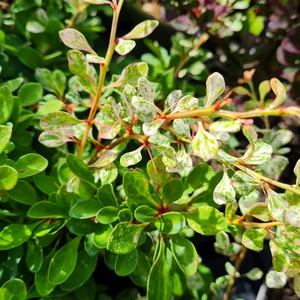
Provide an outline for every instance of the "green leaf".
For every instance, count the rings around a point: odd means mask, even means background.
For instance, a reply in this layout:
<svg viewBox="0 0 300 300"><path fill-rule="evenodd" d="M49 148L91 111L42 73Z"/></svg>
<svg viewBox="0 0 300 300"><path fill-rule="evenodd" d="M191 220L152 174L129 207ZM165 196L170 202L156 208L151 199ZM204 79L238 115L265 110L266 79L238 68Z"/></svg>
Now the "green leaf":
<svg viewBox="0 0 300 300"><path fill-rule="evenodd" d="M93 220L89 219L79 219L71 218L67 221L67 225L70 231L75 234L78 235L85 235L96 232L99 229L100 225L100 224L95 223Z"/></svg>
<svg viewBox="0 0 300 300"><path fill-rule="evenodd" d="M90 170L85 164L85 163L76 156L73 154L68 154L66 158L66 161L68 166L73 173L79 178L84 181L88 183L93 187L97 189L96 185L94 183L94 178Z"/></svg>
<svg viewBox="0 0 300 300"><path fill-rule="evenodd" d="M280 195L269 188L266 188L267 194L267 201L266 201L268 206L269 212L272 218L278 221L285 221L284 219L284 215L286 212L288 208L288 204L286 200L281 196Z"/></svg>
<svg viewBox="0 0 300 300"><path fill-rule="evenodd" d="M146 37L151 34L154 30L159 24L160 23L156 20L145 20L137 25L128 33L124 36L123 35L123 39L141 39Z"/></svg>
<svg viewBox="0 0 300 300"><path fill-rule="evenodd" d="M75 289L81 286L85 283L86 283L93 273L96 267L98 256L96 255L92 256L88 255L86 251L83 248L78 254L78 256L76 266L74 270L68 279L64 282L61 285L62 290L66 291L70 291Z"/></svg>
<svg viewBox="0 0 300 300"><path fill-rule="evenodd" d="M273 150L272 146L271 146L266 143L262 142L258 142L254 144L254 149L253 151L250 147L243 156L242 159L247 159L246 162L248 164L257 165L267 163L270 159L271 161L271 157ZM250 157L249 159L247 158Z"/></svg>
<svg viewBox="0 0 300 300"><path fill-rule="evenodd" d="M116 225L116 226L111 233L107 246L107 250L108 250L117 254L125 254L130 252L136 248L138 244L139 238L140 235L143 230L147 224L147 223L138 225L127 222L122 222Z"/></svg>
<svg viewBox="0 0 300 300"><path fill-rule="evenodd" d="M185 227L185 219L183 215L177 212L169 212L163 214L155 219L154 224L157 229L162 233L175 234Z"/></svg>
<svg viewBox="0 0 300 300"><path fill-rule="evenodd" d="M14 188L14 187L17 183L18 179L18 175L17 171L13 168L8 166L0 166L0 190L10 190Z"/></svg>
<svg viewBox="0 0 300 300"><path fill-rule="evenodd" d="M265 98L270 91L271 89L270 85L270 81L269 80L265 80L261 82L259 86L259 89L260 101L264 102Z"/></svg>
<svg viewBox="0 0 300 300"><path fill-rule="evenodd" d="M38 240L28 240L27 243L26 263L26 264L29 270L30 271L34 273L38 272L41 269L43 261L43 250L41 246L39 245Z"/></svg>
<svg viewBox="0 0 300 300"><path fill-rule="evenodd" d="M137 286L146 287L147 285L148 276L150 271L150 263L147 257L143 252L138 250L138 261L137 265L135 269L130 275L130 277L132 280Z"/></svg>
<svg viewBox="0 0 300 300"><path fill-rule="evenodd" d="M192 141L192 144L193 154L200 157L201 158L205 161L209 161L208 160L216 157L218 153L219 148L218 143L215 137L211 134L206 131L203 127L202 122L198 122L199 129Z"/></svg>
<svg viewBox="0 0 300 300"><path fill-rule="evenodd" d="M131 52L134 48L136 46L136 42L132 40L127 40L120 38L119 40L118 38L118 43L116 47L115 46L115 50L119 55L124 56Z"/></svg>
<svg viewBox="0 0 300 300"><path fill-rule="evenodd" d="M82 52L75 50L70 50L72 51L68 51L68 62L70 71L74 74L85 79L90 79L90 70L89 65L86 58Z"/></svg>
<svg viewBox="0 0 300 300"><path fill-rule="evenodd" d="M252 269L245 274L245 276L251 280L260 280L263 276L264 275L263 271L258 268L254 268Z"/></svg>
<svg viewBox="0 0 300 300"><path fill-rule="evenodd" d="M11 137L12 133L12 127L8 126L0 125L0 154L4 151Z"/></svg>
<svg viewBox="0 0 300 300"><path fill-rule="evenodd" d="M7 86L2 86L4 87L0 87L0 108L1 106L0 115L0 125L8 121L13 111L14 105L14 103L11 91L10 90Z"/></svg>
<svg viewBox="0 0 300 300"><path fill-rule="evenodd" d="M163 198L165 206L172 203L180 198L181 198L182 195L184 191L184 186L181 180L177 179L173 179L169 181L163 186L162 193Z"/></svg>
<svg viewBox="0 0 300 300"><path fill-rule="evenodd" d="M97 230L93 235L93 241L96 247L101 249L105 249L107 245L110 235L113 229L112 225L108 224L100 224L100 229Z"/></svg>
<svg viewBox="0 0 300 300"><path fill-rule="evenodd" d="M286 98L286 91L284 85L276 78L272 78L270 81L271 87L276 96L275 100L269 105L270 110L271 109L275 109L282 105L284 102Z"/></svg>
<svg viewBox="0 0 300 300"><path fill-rule="evenodd" d="M172 289L173 291L172 282L172 276L169 264L168 263L166 253L166 247L162 238L158 246L159 248L156 260L154 262L151 268L147 284L147 294L148 300L170 300L172 296Z"/></svg>
<svg viewBox="0 0 300 300"><path fill-rule="evenodd" d="M82 237L78 236L70 242L66 244L57 251L51 260L48 273L48 278L49 282L56 285L61 284L67 280L74 270L76 266L78 253L77 252L78 246L81 238Z"/></svg>
<svg viewBox="0 0 300 300"><path fill-rule="evenodd" d="M71 28L69 28L59 31L59 35L64 44L68 47L72 49L78 50L82 50L88 52L92 54L96 54L88 43L86 39L83 34L76 30Z"/></svg>
<svg viewBox="0 0 300 300"><path fill-rule="evenodd" d="M213 194L213 198L216 203L220 205L224 204L228 204L235 200L236 195L235 191L232 186L231 181L227 173L226 167L224 167L223 177L214 190Z"/></svg>
<svg viewBox="0 0 300 300"><path fill-rule="evenodd" d="M275 242L271 240L270 243L270 248L272 255L272 261L274 269L279 272L283 271L286 267L286 266L290 266L290 262L289 257L285 251Z"/></svg>
<svg viewBox="0 0 300 300"><path fill-rule="evenodd" d="M43 171L47 168L48 164L48 161L42 156L38 154L33 153L29 153L24 155L19 158L15 165L15 169L17 170L19 174L19 178L24 178L32 176L39 173Z"/></svg>
<svg viewBox="0 0 300 300"><path fill-rule="evenodd" d="M115 264L115 271L118 276L127 276L131 274L134 270L136 267L138 263L138 252L135 248L134 250L128 253L124 254L119 254L117 257Z"/></svg>
<svg viewBox="0 0 300 300"><path fill-rule="evenodd" d="M48 114L41 118L40 125L43 130L59 132L62 132L64 128L69 128L74 125L81 123L81 121L80 120L65 112L53 112Z"/></svg>
<svg viewBox="0 0 300 300"><path fill-rule="evenodd" d="M37 68L35 74L36 79L41 83L46 90L52 93L56 94L56 90L55 90L53 77L51 71L45 68Z"/></svg>
<svg viewBox="0 0 300 300"><path fill-rule="evenodd" d="M146 205L141 205L143 206L140 206L135 210L134 215L137 221L142 222L151 222L158 213L158 211Z"/></svg>
<svg viewBox="0 0 300 300"><path fill-rule="evenodd" d="M109 183L104 185L100 188L99 189L97 195L99 200L103 206L110 206L119 207L117 198L116 198L112 184Z"/></svg>
<svg viewBox="0 0 300 300"><path fill-rule="evenodd" d="M143 149L143 146L142 146L137 149L133 151L129 152L128 152L124 154L120 157L120 162L121 166L126 167L137 164L139 162L142 160L141 150Z"/></svg>
<svg viewBox="0 0 300 300"><path fill-rule="evenodd" d="M26 205L32 205L36 203L37 201L37 195L35 190L32 186L31 184L26 181L19 180L15 186L14 187L14 188L9 191L5 193L13 200L17 202L22 203Z"/></svg>
<svg viewBox="0 0 300 300"><path fill-rule="evenodd" d="M184 214L187 220L189 226L195 231L203 235L215 235L217 232L227 230L227 225L226 220L222 213L216 209L212 207L208 206L202 206L194 209L190 212Z"/></svg>
<svg viewBox="0 0 300 300"><path fill-rule="evenodd" d="M25 284L21 279L15 278L4 283L1 288L0 291L0 299L11 300L25 300L27 295L27 289Z"/></svg>
<svg viewBox="0 0 300 300"><path fill-rule="evenodd" d="M18 55L19 60L27 67L32 70L34 70L42 65L42 58L38 50L36 49L26 46L24 47L19 48Z"/></svg>
<svg viewBox="0 0 300 300"><path fill-rule="evenodd" d="M59 185L60 185L57 178L53 176L41 175L42 174L35 176L34 175L33 180L35 184L38 188L39 190L48 195L49 195L58 191Z"/></svg>
<svg viewBox="0 0 300 300"><path fill-rule="evenodd" d="M97 220L102 224L109 224L115 222L117 219L118 221L118 216L119 208L112 206L107 206L105 207L100 209L97 215Z"/></svg>
<svg viewBox="0 0 300 300"><path fill-rule="evenodd" d="M0 84L0 87L5 86L7 86L10 90L12 92L16 91L21 85L24 81L25 80L21 77L17 77L17 78L10 80L9 80L5 82Z"/></svg>
<svg viewBox="0 0 300 300"><path fill-rule="evenodd" d="M197 252L193 243L184 237L183 237L179 235L173 235L171 239L171 247L173 255L177 263L180 268L187 276L191 276L195 274L197 270L198 264L198 256Z"/></svg>
<svg viewBox="0 0 300 300"><path fill-rule="evenodd" d="M57 204L53 202L47 201L41 201L36 203L30 208L28 212L28 216L32 218L39 218L44 219L48 218L55 219L67 218L68 216L67 212L63 209Z"/></svg>
<svg viewBox="0 0 300 300"><path fill-rule="evenodd" d="M30 106L31 106L39 102L41 99L43 95L43 88L41 84L39 83L25 83L19 90L18 95L23 107Z"/></svg>
<svg viewBox="0 0 300 300"><path fill-rule="evenodd" d="M284 272L270 271L269 272L266 276L266 285L270 288L282 288L284 287L286 283L288 278L287 277Z"/></svg>
<svg viewBox="0 0 300 300"><path fill-rule="evenodd" d="M35 274L35 285L38 292L42 297L46 296L52 292L55 287L55 284L50 283L48 279L48 271L51 260L53 257L55 253L53 250L43 261L43 263L41 269L36 273Z"/></svg>
<svg viewBox="0 0 300 300"><path fill-rule="evenodd" d="M215 72L208 77L206 83L206 100L205 107L209 107L213 104L215 103L215 102L224 91L225 89L225 82L223 76L217 72Z"/></svg>
<svg viewBox="0 0 300 300"><path fill-rule="evenodd" d="M28 226L20 224L12 224L3 228L1 232L0 233L0 250L6 250L14 248L19 246L26 242L30 237L32 233Z"/></svg>
<svg viewBox="0 0 300 300"><path fill-rule="evenodd" d="M61 98L63 99L64 93L66 87L66 83L67 79L63 71L59 70L60 69L55 69L52 73L53 82L52 83L57 95Z"/></svg>
<svg viewBox="0 0 300 300"><path fill-rule="evenodd" d="M260 228L258 229L248 228L243 234L242 240L242 244L249 249L255 251L259 251L263 249L264 245L264 237L267 235L268 231L264 229Z"/></svg>
<svg viewBox="0 0 300 300"><path fill-rule="evenodd" d="M100 203L98 201L94 200L81 200L83 201L79 201L70 209L69 214L72 217L76 219L89 219L96 216L98 212L101 208L102 207Z"/></svg>
<svg viewBox="0 0 300 300"><path fill-rule="evenodd" d="M149 191L149 183L146 177L142 173L138 172L126 172L123 177L123 184L124 188L127 198L127 203L129 208L133 211L139 206L144 205L148 205L155 208L157 205L155 201L152 198Z"/></svg>
<svg viewBox="0 0 300 300"><path fill-rule="evenodd" d="M166 171L166 167L162 160L162 155L161 155L154 157L152 160L148 161L147 166L147 172L152 182L157 185L162 186L167 181L170 176L170 173Z"/></svg>
<svg viewBox="0 0 300 300"><path fill-rule="evenodd" d="M296 177L296 186L299 186L300 184L300 159L299 159L296 164L293 171L294 171L294 173Z"/></svg>
<svg viewBox="0 0 300 300"><path fill-rule="evenodd" d="M237 171L233 176L231 179L231 182L236 192L238 192L240 195L245 196L251 193L256 187L260 185L260 182L248 175L244 172L240 171Z"/></svg>
<svg viewBox="0 0 300 300"><path fill-rule="evenodd" d="M245 213L245 214L250 215L262 221L267 222L271 220L271 216L270 216L268 208L266 204L264 203L255 203L257 204L253 204Z"/></svg>

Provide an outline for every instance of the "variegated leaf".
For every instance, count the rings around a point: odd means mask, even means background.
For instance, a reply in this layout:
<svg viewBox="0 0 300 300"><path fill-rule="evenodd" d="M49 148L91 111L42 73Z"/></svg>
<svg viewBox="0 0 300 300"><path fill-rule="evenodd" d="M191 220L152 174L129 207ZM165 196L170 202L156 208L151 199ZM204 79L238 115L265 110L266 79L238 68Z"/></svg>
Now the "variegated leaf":
<svg viewBox="0 0 300 300"><path fill-rule="evenodd" d="M154 135L156 134L158 130L165 121L166 120L160 119L156 119L155 121L148 123L143 123L142 128L145 135L150 136Z"/></svg>
<svg viewBox="0 0 300 300"><path fill-rule="evenodd" d="M177 133L181 136L188 139L191 139L191 136L190 119L186 118L188 119L175 119L172 124Z"/></svg>
<svg viewBox="0 0 300 300"><path fill-rule="evenodd" d="M255 130L254 130L252 126L244 126L243 129L243 133L248 140L250 144L252 144L256 142L257 140L257 134Z"/></svg>
<svg viewBox="0 0 300 300"><path fill-rule="evenodd" d="M100 168L104 167L110 164L117 158L118 154L118 152L114 150L106 150L99 158L98 160L88 167Z"/></svg>
<svg viewBox="0 0 300 300"><path fill-rule="evenodd" d="M152 85L150 81L143 77L140 77L138 81L138 91L139 95L154 105L154 90Z"/></svg>
<svg viewBox="0 0 300 300"><path fill-rule="evenodd" d="M116 46L115 50L119 55L124 56L132 51L136 45L136 42L132 40L119 39L118 42L117 46Z"/></svg>
<svg viewBox="0 0 300 300"><path fill-rule="evenodd" d="M171 113L181 112L185 111L196 110L198 107L198 99L190 95L187 95L179 100L173 112Z"/></svg>
<svg viewBox="0 0 300 300"><path fill-rule="evenodd" d="M115 122L110 122L112 123L95 123L96 126L98 130L98 136L103 139L114 139L121 129L121 125L120 124Z"/></svg>
<svg viewBox="0 0 300 300"><path fill-rule="evenodd" d="M203 127L202 122L198 122L199 126L199 127L198 131L193 140L192 143L193 154L197 156L198 156L205 161L209 161L208 160L216 157L218 153L219 148L218 143L215 137L211 134L206 131Z"/></svg>
<svg viewBox="0 0 300 300"><path fill-rule="evenodd" d="M266 163L271 159L271 157L273 150L272 146L269 145L263 142L257 142L256 144L255 142L253 153L251 148L248 149L241 159L246 159L246 162L247 164L258 165ZM248 159L249 155L251 157Z"/></svg>
<svg viewBox="0 0 300 300"><path fill-rule="evenodd" d="M176 153L173 147L169 146L155 146L155 149L159 151L162 155L163 156L162 160L166 167L171 168L175 168L177 161L176 157Z"/></svg>
<svg viewBox="0 0 300 300"><path fill-rule="evenodd" d="M235 198L236 194L234 189L232 186L230 178L228 176L226 168L224 168L224 171L222 179L219 183L214 190L213 194L213 198L216 203L220 205L225 204L227 204L235 200Z"/></svg>
<svg viewBox="0 0 300 300"><path fill-rule="evenodd" d="M278 179L289 163L288 158L281 156L275 155L277 156L272 157L267 163L259 165L255 167L255 171L258 172L271 179Z"/></svg>
<svg viewBox="0 0 300 300"><path fill-rule="evenodd" d="M155 105L144 98L143 97L133 96L132 100L132 104L135 109L136 113L136 114L141 121L144 122L152 122L157 112L161 112L158 107L155 106Z"/></svg>
<svg viewBox="0 0 300 300"><path fill-rule="evenodd" d="M64 44L68 47L75 50L82 50L90 53L96 55L96 54L87 41L83 34L76 30L72 28L69 28L59 31L59 35Z"/></svg>
<svg viewBox="0 0 300 300"><path fill-rule="evenodd" d="M246 214L250 207L251 207L259 201L260 195L258 191L257 190L253 190L252 192L245 196L242 196L239 200L238 204L241 211L243 215Z"/></svg>
<svg viewBox="0 0 300 300"><path fill-rule="evenodd" d="M269 105L269 108L273 109L277 108L283 104L286 99L286 91L284 85L276 78L272 78L270 81L271 87L276 96L275 100Z"/></svg>
<svg viewBox="0 0 300 300"><path fill-rule="evenodd" d="M110 119L114 121L119 122L119 117L121 113L121 109L120 107L115 101L113 97L108 97L110 98L106 99L105 103L102 109L103 114L104 114Z"/></svg>
<svg viewBox="0 0 300 300"><path fill-rule="evenodd" d="M83 53L77 50L69 50L67 54L68 58L69 68L72 73L76 75L85 79L89 79L90 77L89 71L90 71L88 62L87 62L86 58Z"/></svg>
<svg viewBox="0 0 300 300"><path fill-rule="evenodd" d="M209 130L211 133L224 132L239 132L241 127L242 122L241 121L239 118L238 120L232 121L216 121L211 124L209 128Z"/></svg>
<svg viewBox="0 0 300 300"><path fill-rule="evenodd" d="M73 140L68 137L64 136L57 133L54 133L50 131L46 131L42 133L41 133L39 137L39 142L45 146L51 148L57 147L61 146L66 143L71 141Z"/></svg>
<svg viewBox="0 0 300 300"><path fill-rule="evenodd" d="M145 147L143 146L142 146L137 149L133 151L129 152L126 153L122 155L120 159L120 163L123 167L127 167L133 165L134 165L141 161L142 159L141 150Z"/></svg>
<svg viewBox="0 0 300 300"><path fill-rule="evenodd" d="M216 72L209 76L206 82L206 100L205 107L209 107L213 104L215 103L215 102L224 91L225 89L225 83L224 79L222 75Z"/></svg>
<svg viewBox="0 0 300 300"><path fill-rule="evenodd" d="M299 159L296 164L293 171L294 171L294 173L296 176L296 185L299 186L300 184L300 159Z"/></svg>
<svg viewBox="0 0 300 300"><path fill-rule="evenodd" d="M266 189L267 193L267 203L270 215L272 216L272 218L278 221L285 221L284 218L284 216L288 208L288 202L280 195L269 188Z"/></svg>
<svg viewBox="0 0 300 300"><path fill-rule="evenodd" d="M156 20L145 20L134 27L129 33L122 37L125 39L140 39L146 37L151 34L154 30L159 24L160 23Z"/></svg>
<svg viewBox="0 0 300 300"><path fill-rule="evenodd" d="M88 54L87 53L86 58L89 63L100 64L104 64L105 62L105 58L101 57L97 56L99 55Z"/></svg>
<svg viewBox="0 0 300 300"><path fill-rule="evenodd" d="M127 110L130 117L132 120L134 113L133 111L134 109L132 105L132 97L137 95L137 92L135 88L129 85L126 85L121 94L120 101L125 109Z"/></svg>
<svg viewBox="0 0 300 300"><path fill-rule="evenodd" d="M182 91L180 90L177 90L173 91L168 95L166 100L165 103L165 110L170 109L170 112L173 112L175 108L175 104L182 98Z"/></svg>
<svg viewBox="0 0 300 300"><path fill-rule="evenodd" d="M149 140L148 138L149 143L150 143L154 145L161 146L161 145L165 146L169 146L171 142L170 138L167 137L167 136L157 133L154 135L150 136Z"/></svg>
<svg viewBox="0 0 300 300"><path fill-rule="evenodd" d="M173 173L177 173L181 175L179 176L186 177L192 171L193 167L193 163L192 159L189 154L188 155L184 149L180 150L176 153L176 160L177 162L175 168L167 167L166 168L167 171Z"/></svg>
<svg viewBox="0 0 300 300"><path fill-rule="evenodd" d="M237 171L233 176L231 179L232 184L236 192L243 196L245 196L252 192L256 187L260 185L260 182L255 179L244 172L240 171Z"/></svg>
<svg viewBox="0 0 300 300"><path fill-rule="evenodd" d="M218 155L216 159L221 163L224 164L232 164L240 161L241 159L237 157L232 156L226 153L224 150L221 149L218 151Z"/></svg>

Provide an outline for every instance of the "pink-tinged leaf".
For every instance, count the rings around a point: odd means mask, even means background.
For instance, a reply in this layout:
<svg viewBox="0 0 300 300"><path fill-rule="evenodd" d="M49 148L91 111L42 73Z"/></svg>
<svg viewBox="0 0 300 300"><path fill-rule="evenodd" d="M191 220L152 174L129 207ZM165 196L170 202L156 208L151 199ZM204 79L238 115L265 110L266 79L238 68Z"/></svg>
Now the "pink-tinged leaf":
<svg viewBox="0 0 300 300"><path fill-rule="evenodd" d="M95 124L98 130L98 136L103 139L114 139L121 129L121 125L117 123L114 122L106 123L95 122Z"/></svg>
<svg viewBox="0 0 300 300"><path fill-rule="evenodd" d="M124 56L132 51L136 45L135 41L131 40L120 39L118 40L118 44L115 49L115 50L119 55Z"/></svg>
<svg viewBox="0 0 300 300"><path fill-rule="evenodd" d="M44 131L39 137L39 142L45 146L49 148L52 148L61 146L66 143L71 141L73 140L69 138L62 135L47 131Z"/></svg>
<svg viewBox="0 0 300 300"><path fill-rule="evenodd" d="M117 157L118 156L118 152L114 150L108 150L103 154L102 154L98 160L96 162L89 166L89 167L100 168L104 167L108 165L114 161Z"/></svg>
<svg viewBox="0 0 300 300"><path fill-rule="evenodd" d="M160 23L156 20L146 20L135 26L129 33L122 37L125 39L140 39L146 37L151 34L154 30L159 24Z"/></svg>
<svg viewBox="0 0 300 300"><path fill-rule="evenodd" d="M97 56L99 55L88 54L87 53L86 58L89 63L100 64L104 64L105 62L105 58L101 57Z"/></svg>
<svg viewBox="0 0 300 300"><path fill-rule="evenodd" d="M96 54L87 41L83 34L76 30L71 28L68 28L63 30L59 31L59 35L64 44L68 47L75 50L80 50L88 52L92 54L97 55Z"/></svg>
<svg viewBox="0 0 300 300"><path fill-rule="evenodd" d="M274 78L273 77L270 81L271 87L276 96L275 100L270 104L269 108L273 109L277 108L283 104L286 98L286 91L284 86L278 79Z"/></svg>

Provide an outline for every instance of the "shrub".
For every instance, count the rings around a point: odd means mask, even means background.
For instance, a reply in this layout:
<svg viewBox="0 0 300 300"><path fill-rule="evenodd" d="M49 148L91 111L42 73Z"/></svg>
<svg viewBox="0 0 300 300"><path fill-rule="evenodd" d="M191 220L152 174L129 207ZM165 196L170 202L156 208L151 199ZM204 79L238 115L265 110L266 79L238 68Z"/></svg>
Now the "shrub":
<svg viewBox="0 0 300 300"><path fill-rule="evenodd" d="M265 238L269 238L274 270L267 274L268 286L281 286L289 276L294 278L295 290L299 291L299 242L300 160L294 168L296 178L294 186L277 181L288 162L284 155L288 150L284 147L292 137L291 131L266 129L253 124L253 119L262 118L267 126L269 116L300 116L299 107L282 107L286 97L285 86L276 78L260 83L258 96L252 80L253 71L244 72L244 82L249 85L249 90L244 87L235 88L235 93L248 96L252 99L245 111L238 111L230 96L233 91L226 92L224 77L218 73L211 74L206 80L206 97L199 99L175 89L166 97L158 96L151 82L147 80L149 66L144 62L128 64L118 75L109 73L109 67L115 51L123 57L135 47L136 40L149 36L159 23L153 20L143 21L122 37L116 38L117 25L123 1L84 0L88 4L110 5L113 13L109 44L105 57L98 56L82 33L71 27L59 31L60 39L70 49L67 54L71 78L58 69L37 68L35 74L37 82L23 84L15 80L3 83L0 89L0 168L1 230L0 234L1 268L0 299L24 299L45 297L65 299L96 299L111 299L95 281L97 260L104 257L105 264L119 276L128 276L139 289L129 291L134 299L144 293L149 300L169 299L173 296L181 299L221 297L228 300L237 277L244 276L254 280L262 277L262 271L254 269L245 274L239 274L239 267L248 249L255 251L262 250ZM234 264L227 262L225 267L228 274L213 280L190 239L195 234L216 237L215 250L234 260ZM119 299L126 299L126 291L119 295Z"/></svg>

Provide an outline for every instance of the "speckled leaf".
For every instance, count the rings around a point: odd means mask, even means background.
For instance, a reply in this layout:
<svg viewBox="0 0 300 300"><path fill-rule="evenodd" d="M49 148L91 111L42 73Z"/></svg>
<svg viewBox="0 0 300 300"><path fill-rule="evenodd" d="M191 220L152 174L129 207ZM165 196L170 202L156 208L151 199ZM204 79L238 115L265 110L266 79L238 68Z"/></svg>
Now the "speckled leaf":
<svg viewBox="0 0 300 300"><path fill-rule="evenodd" d="M263 142L258 142L254 144L254 149L253 153L251 152L253 151L249 148L243 156L242 159L243 159L247 158L246 162L247 164L258 165L266 163L271 159L271 157L273 150L272 146L269 145ZM248 160L248 158L251 155L251 156Z"/></svg>
<svg viewBox="0 0 300 300"><path fill-rule="evenodd" d="M213 194L213 198L216 203L220 205L225 204L227 204L235 200L236 193L233 187L230 179L227 173L227 171L225 167L222 179L219 183L214 190Z"/></svg>
<svg viewBox="0 0 300 300"><path fill-rule="evenodd" d="M156 20L145 20L134 27L129 33L122 37L125 39L141 39L150 35L159 24L160 23Z"/></svg>
<svg viewBox="0 0 300 300"><path fill-rule="evenodd" d="M132 251L137 247L139 239L139 237L141 233L147 224L147 223L138 225L127 222L122 222L117 224L111 233L107 246L107 250L117 254L124 254L128 253Z"/></svg>
<svg viewBox="0 0 300 300"><path fill-rule="evenodd" d="M167 166L166 171L180 174L182 177L186 177L192 171L193 167L193 162L191 156L183 149L181 150L179 150L176 154L176 165L175 167L171 167Z"/></svg>
<svg viewBox="0 0 300 300"><path fill-rule="evenodd" d="M142 128L142 129L145 135L150 136L151 136L155 135L161 126L165 121L166 120L161 119L157 119L152 122L148 123L143 123Z"/></svg>
<svg viewBox="0 0 300 300"><path fill-rule="evenodd" d="M121 124L114 122L108 122L104 123L96 122L95 120L95 124L98 130L98 135L100 138L107 139L114 139L116 136L120 131L122 127L121 128Z"/></svg>
<svg viewBox="0 0 300 300"><path fill-rule="evenodd" d="M89 79L90 78L89 69L89 65L86 58L83 53L77 50L71 50L70 52L69 50L67 54L68 58L68 62L70 71L74 74L85 79Z"/></svg>
<svg viewBox="0 0 300 300"><path fill-rule="evenodd" d="M185 111L196 110L198 107L198 99L190 95L186 95L188 96L185 96L178 101L176 106L172 113L176 113Z"/></svg>
<svg viewBox="0 0 300 300"><path fill-rule="evenodd" d="M134 63L129 65L122 71L121 75L118 80L113 84L116 86L124 86L128 84L132 85L133 86L137 86L138 79L141 77L147 77L148 73L148 66L146 63L142 62L140 63Z"/></svg>
<svg viewBox="0 0 300 300"><path fill-rule="evenodd" d="M241 127L242 121L239 119L235 121L216 121L211 124L209 128L209 130L211 133L224 132L239 132Z"/></svg>
<svg viewBox="0 0 300 300"><path fill-rule="evenodd" d="M121 113L121 109L119 105L118 105L113 97L108 97L110 98L107 98L104 105L102 109L102 112L110 119L116 122L119 122L119 118Z"/></svg>
<svg viewBox="0 0 300 300"><path fill-rule="evenodd" d="M180 268L187 276L191 276L195 274L197 270L198 264L198 256L197 252L193 243L184 237L183 237L179 235L173 235L171 238L171 247L173 255L176 261Z"/></svg>
<svg viewBox="0 0 300 300"><path fill-rule="evenodd" d="M282 288L284 287L286 283L288 278L287 277L284 272L270 271L266 276L266 285L270 288Z"/></svg>
<svg viewBox="0 0 300 300"><path fill-rule="evenodd" d="M50 131L44 131L46 132L42 132L39 137L39 142L45 146L51 148L58 147L63 145L68 142L70 142L73 140L70 138L66 137L59 134L54 133Z"/></svg>
<svg viewBox="0 0 300 300"><path fill-rule="evenodd" d="M156 149L161 153L163 157L162 160L166 167L171 168L175 168L176 166L177 161L176 158L176 153L173 147L169 146L156 146L155 149Z"/></svg>
<svg viewBox="0 0 300 300"><path fill-rule="evenodd" d="M286 214L286 219L289 224L294 227L300 227L300 207L296 206L291 206L288 210Z"/></svg>
<svg viewBox="0 0 300 300"><path fill-rule="evenodd" d="M154 104L142 97L134 96L133 96L132 100L132 104L135 109L136 113L136 114L141 121L144 122L152 122L157 112L160 112L159 108L154 105Z"/></svg>
<svg viewBox="0 0 300 300"><path fill-rule="evenodd" d="M236 192L243 196L250 194L256 187L260 185L260 182L248 175L244 172L240 171L236 171L231 179L231 182Z"/></svg>
<svg viewBox="0 0 300 300"><path fill-rule="evenodd" d="M228 234L224 231L219 231L216 235L216 242L220 248L225 250L229 248L230 246L230 240Z"/></svg>
<svg viewBox="0 0 300 300"><path fill-rule="evenodd" d="M280 195L269 188L266 188L267 194L267 203L270 215L272 216L272 218L278 221L284 221L284 215L286 212L288 208L288 204L286 200L281 196Z"/></svg>
<svg viewBox="0 0 300 300"><path fill-rule="evenodd" d="M74 125L81 123L82 121L65 112L54 112L46 115L41 119L40 124L40 125L43 130L60 132L61 131L65 128L69 128Z"/></svg>
<svg viewBox="0 0 300 300"><path fill-rule="evenodd" d="M203 127L202 122L198 122L199 126L198 132L197 133L192 141L192 144L193 154L200 157L201 158L205 161L207 161L217 156L219 148L218 143L215 137L211 134L206 131Z"/></svg>
<svg viewBox="0 0 300 300"><path fill-rule="evenodd" d="M193 208L191 212L188 212L184 214L187 220L189 226L195 231L201 234L206 235L215 235L217 232L227 230L227 225L226 220L223 214L216 209L212 207L208 206L202 206L197 208Z"/></svg>
<svg viewBox="0 0 300 300"><path fill-rule="evenodd" d="M136 42L132 40L128 40L122 39L120 38L116 47L115 50L119 55L124 56L131 52L134 48L136 46Z"/></svg>
<svg viewBox="0 0 300 300"><path fill-rule="evenodd" d="M170 138L165 135L159 133L155 133L157 134L150 136L150 139L149 137L148 142L157 146L170 146L172 140ZM162 150L163 152L163 149Z"/></svg>
<svg viewBox="0 0 300 300"><path fill-rule="evenodd" d="M121 156L120 161L121 166L126 167L137 164L139 162L142 160L141 150L142 150L144 146L142 146L137 149L133 151L129 152L127 152Z"/></svg>
<svg viewBox="0 0 300 300"><path fill-rule="evenodd" d="M209 76L206 82L206 100L205 107L210 107L219 97L224 91L225 89L225 83L224 79L222 75L216 72Z"/></svg>
<svg viewBox="0 0 300 300"><path fill-rule="evenodd" d="M188 119L175 119L172 124L177 133L182 137L186 138L190 140L191 139L191 135L190 120Z"/></svg>
<svg viewBox="0 0 300 300"><path fill-rule="evenodd" d="M248 228L243 234L242 240L242 244L249 249L255 251L259 251L263 249L264 243L264 239L268 232L267 230L261 228L257 229L252 228Z"/></svg>
<svg viewBox="0 0 300 300"><path fill-rule="evenodd" d="M273 109L277 108L283 104L286 98L286 91L284 85L276 78L272 78L270 81L271 87L276 96L275 100L269 105L269 108Z"/></svg>
<svg viewBox="0 0 300 300"><path fill-rule="evenodd" d="M138 81L138 94L149 102L153 104L154 104L154 90L152 85L150 81L143 77L140 77Z"/></svg>
<svg viewBox="0 0 300 300"><path fill-rule="evenodd" d="M269 179L273 179L278 180L278 179L287 166L289 162L288 158L284 157L286 156L275 155L277 156L272 156L271 160L264 164L262 164L256 167L256 171L258 171L264 176L268 177Z"/></svg>
<svg viewBox="0 0 300 300"><path fill-rule="evenodd" d="M165 109L169 109L167 110L171 112L174 110L176 104L182 97L182 91L180 90L176 90L172 92L167 96L167 98L165 102Z"/></svg>
<svg viewBox="0 0 300 300"><path fill-rule="evenodd" d="M101 57L97 56L99 55L88 54L87 53L86 58L89 63L100 64L104 64L105 62L105 58Z"/></svg>
<svg viewBox="0 0 300 300"><path fill-rule="evenodd" d="M64 44L68 47L72 49L78 50L82 50L88 52L92 54L96 54L95 53L88 43L84 35L75 29L71 28L69 28L59 31L59 35Z"/></svg>

